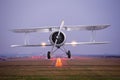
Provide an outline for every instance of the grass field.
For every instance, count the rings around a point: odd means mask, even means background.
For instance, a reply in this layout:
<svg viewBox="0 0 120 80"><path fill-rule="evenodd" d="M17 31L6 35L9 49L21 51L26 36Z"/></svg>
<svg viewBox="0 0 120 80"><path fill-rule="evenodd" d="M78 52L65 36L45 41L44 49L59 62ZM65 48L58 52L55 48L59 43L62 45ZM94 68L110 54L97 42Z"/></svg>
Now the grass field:
<svg viewBox="0 0 120 80"><path fill-rule="evenodd" d="M55 68L56 58L50 59L52 60L42 59L36 59L28 58L14 59L10 59L6 61L0 61L0 80L120 80L120 58L109 58L91 57L73 57L73 59L69 59L71 60L65 58L61 58L63 66L61 67L56 67Z"/></svg>

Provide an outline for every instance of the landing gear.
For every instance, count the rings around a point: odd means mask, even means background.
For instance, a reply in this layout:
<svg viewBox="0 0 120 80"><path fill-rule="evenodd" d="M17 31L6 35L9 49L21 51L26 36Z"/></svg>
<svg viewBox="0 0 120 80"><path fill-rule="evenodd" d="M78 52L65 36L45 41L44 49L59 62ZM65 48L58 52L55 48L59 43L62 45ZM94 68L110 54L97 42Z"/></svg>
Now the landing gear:
<svg viewBox="0 0 120 80"><path fill-rule="evenodd" d="M70 59L71 58L71 54L70 50L67 51L63 46L63 50L62 48L58 48L58 46L54 51L53 48L50 52L49 50L47 54L47 59L51 59L51 54L52 54L58 50L59 49L64 52L65 52L68 58Z"/></svg>
<svg viewBox="0 0 120 80"><path fill-rule="evenodd" d="M67 53L66 53L69 59L70 57L71 59L71 53L69 49Z"/></svg>
<svg viewBox="0 0 120 80"><path fill-rule="evenodd" d="M51 57L50 53L51 55L50 51L48 51L47 56L48 59L52 58Z"/></svg>

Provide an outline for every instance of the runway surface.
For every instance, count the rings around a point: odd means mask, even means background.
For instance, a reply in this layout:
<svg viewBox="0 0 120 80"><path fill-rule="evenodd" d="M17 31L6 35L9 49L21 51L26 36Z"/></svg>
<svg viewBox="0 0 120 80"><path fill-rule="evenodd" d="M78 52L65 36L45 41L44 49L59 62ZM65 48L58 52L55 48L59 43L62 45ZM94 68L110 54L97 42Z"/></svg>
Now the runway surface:
<svg viewBox="0 0 120 80"><path fill-rule="evenodd" d="M21 58L9 59L5 61L0 61L0 80L120 80L120 58L110 58L92 57L74 57L71 59L64 58L60 58L62 65L60 66L56 66L56 63L58 58L53 58L50 60L44 58L38 57L40 58L36 58L32 57L34 58Z"/></svg>

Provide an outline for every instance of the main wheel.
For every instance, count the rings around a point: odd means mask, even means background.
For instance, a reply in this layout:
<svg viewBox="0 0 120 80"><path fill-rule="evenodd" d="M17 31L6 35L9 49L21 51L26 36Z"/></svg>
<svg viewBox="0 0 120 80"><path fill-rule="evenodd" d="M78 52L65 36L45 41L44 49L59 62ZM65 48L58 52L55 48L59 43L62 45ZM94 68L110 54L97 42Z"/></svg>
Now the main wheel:
<svg viewBox="0 0 120 80"><path fill-rule="evenodd" d="M68 58L71 58L71 53L69 49L67 53Z"/></svg>
<svg viewBox="0 0 120 80"><path fill-rule="evenodd" d="M51 57L50 53L51 55L50 51L48 51L47 56L48 59L52 58Z"/></svg>

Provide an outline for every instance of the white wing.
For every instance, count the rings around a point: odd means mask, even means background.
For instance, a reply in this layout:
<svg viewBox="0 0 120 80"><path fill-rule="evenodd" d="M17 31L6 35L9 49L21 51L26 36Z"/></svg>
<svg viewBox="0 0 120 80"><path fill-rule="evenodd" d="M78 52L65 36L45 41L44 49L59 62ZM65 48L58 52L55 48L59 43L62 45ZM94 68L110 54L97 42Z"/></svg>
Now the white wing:
<svg viewBox="0 0 120 80"><path fill-rule="evenodd" d="M110 42L106 41L103 41L105 42L77 42L65 43L65 45L89 45L102 44L108 44Z"/></svg>
<svg viewBox="0 0 120 80"><path fill-rule="evenodd" d="M69 26L65 25L64 25L62 29L63 30L69 31L76 30L86 30L90 31L95 30L99 30L104 29L110 26L111 25L87 25L89 26L85 25L77 25L75 26L76 25L72 26L67 25ZM49 32L59 30L59 27L55 26L51 26L47 27L40 27L36 28L22 29L15 29L11 30L12 32L19 33L26 33L39 32Z"/></svg>
<svg viewBox="0 0 120 80"><path fill-rule="evenodd" d="M107 44L111 42L105 41L103 42L77 42L65 43L65 45L74 45L72 46L81 45L90 45L103 44ZM42 46L40 47L49 46L53 46L50 44L33 44L35 45L31 44L29 45L11 45L11 47L39 47Z"/></svg>
<svg viewBox="0 0 120 80"><path fill-rule="evenodd" d="M53 46L50 44L31 44L29 45L11 45L11 47L39 47L42 46L40 47L49 46Z"/></svg>
<svg viewBox="0 0 120 80"><path fill-rule="evenodd" d="M26 33L39 32L47 32L54 31L52 30L58 28L59 30L59 27L55 27L51 26L53 27L45 27L33 28L20 29L13 29L10 31L17 33Z"/></svg>
<svg viewBox="0 0 120 80"><path fill-rule="evenodd" d="M64 30L70 31L73 30L91 30L89 31L95 30L99 30L104 29L110 26L111 25L106 24L104 25L87 25L89 26L85 25L81 25L71 26L64 26Z"/></svg>

